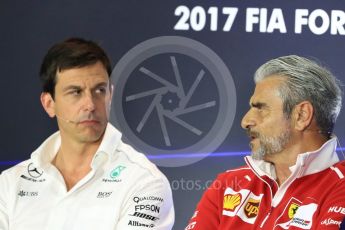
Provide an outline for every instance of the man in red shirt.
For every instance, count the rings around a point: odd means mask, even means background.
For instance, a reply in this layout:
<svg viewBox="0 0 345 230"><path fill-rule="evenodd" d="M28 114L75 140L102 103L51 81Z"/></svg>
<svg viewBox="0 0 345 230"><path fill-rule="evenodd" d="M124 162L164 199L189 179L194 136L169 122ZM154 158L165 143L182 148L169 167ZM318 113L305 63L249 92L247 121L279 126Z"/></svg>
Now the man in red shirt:
<svg viewBox="0 0 345 230"><path fill-rule="evenodd" d="M299 56L292 55L277 58L269 61L263 65L256 71L254 80L256 84L255 90L250 100L250 109L243 118L241 125L248 133L252 155L245 158L246 166L221 173L204 194L193 216L185 230L245 229L339 229L345 216L345 162L340 162L336 152L337 139L332 133L336 119L340 111L342 100L342 93L337 79L327 70L315 62ZM242 183L232 183L236 180Z"/></svg>

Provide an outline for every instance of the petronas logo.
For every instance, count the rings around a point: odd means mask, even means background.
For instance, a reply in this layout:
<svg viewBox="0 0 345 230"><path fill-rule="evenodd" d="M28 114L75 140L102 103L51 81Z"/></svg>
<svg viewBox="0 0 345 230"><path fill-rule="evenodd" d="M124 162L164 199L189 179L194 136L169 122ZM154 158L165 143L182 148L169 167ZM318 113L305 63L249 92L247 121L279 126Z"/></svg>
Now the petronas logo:
<svg viewBox="0 0 345 230"><path fill-rule="evenodd" d="M234 211L237 206L241 203L241 196L240 194L236 194L232 195L230 194L224 196L223 204L223 208L228 211Z"/></svg>
<svg viewBox="0 0 345 230"><path fill-rule="evenodd" d="M118 166L114 169L111 171L110 176L110 177L114 179L115 178L117 178L126 167L121 165Z"/></svg>

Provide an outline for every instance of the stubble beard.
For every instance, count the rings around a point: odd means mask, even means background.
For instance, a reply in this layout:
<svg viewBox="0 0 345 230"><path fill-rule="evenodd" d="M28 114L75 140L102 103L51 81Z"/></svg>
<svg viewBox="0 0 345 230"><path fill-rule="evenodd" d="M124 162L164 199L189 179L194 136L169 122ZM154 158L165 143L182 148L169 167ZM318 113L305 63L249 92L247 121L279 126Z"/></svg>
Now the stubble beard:
<svg viewBox="0 0 345 230"><path fill-rule="evenodd" d="M263 135L259 133L257 133L259 140L260 144L259 148L255 151L252 151L251 157L252 155L253 159L260 160L264 160L264 157L268 155L273 155L278 153L282 151L290 140L291 134L291 130L289 126L284 132L279 135L275 136L271 136L271 137Z"/></svg>

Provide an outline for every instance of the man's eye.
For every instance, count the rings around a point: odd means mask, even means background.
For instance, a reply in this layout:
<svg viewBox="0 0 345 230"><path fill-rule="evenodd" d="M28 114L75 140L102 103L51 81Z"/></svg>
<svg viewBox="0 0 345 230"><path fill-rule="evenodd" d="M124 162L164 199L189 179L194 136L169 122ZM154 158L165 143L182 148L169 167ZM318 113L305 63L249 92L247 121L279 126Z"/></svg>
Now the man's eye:
<svg viewBox="0 0 345 230"><path fill-rule="evenodd" d="M261 110L263 108L260 106L255 106L251 107L253 110Z"/></svg>
<svg viewBox="0 0 345 230"><path fill-rule="evenodd" d="M69 94L77 96L81 94L81 90L72 90L72 92L71 90Z"/></svg>
<svg viewBox="0 0 345 230"><path fill-rule="evenodd" d="M106 88L105 87L101 87L96 89L96 93L101 94L105 94L106 92Z"/></svg>

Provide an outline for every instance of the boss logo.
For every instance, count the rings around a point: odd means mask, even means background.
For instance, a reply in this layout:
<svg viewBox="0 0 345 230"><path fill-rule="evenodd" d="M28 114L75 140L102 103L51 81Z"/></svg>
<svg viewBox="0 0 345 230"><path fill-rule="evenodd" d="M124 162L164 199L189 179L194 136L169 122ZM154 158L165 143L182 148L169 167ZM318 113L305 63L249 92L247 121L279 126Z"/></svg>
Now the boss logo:
<svg viewBox="0 0 345 230"><path fill-rule="evenodd" d="M112 192L99 192L97 196L97 198L106 198L110 196L111 196Z"/></svg>

